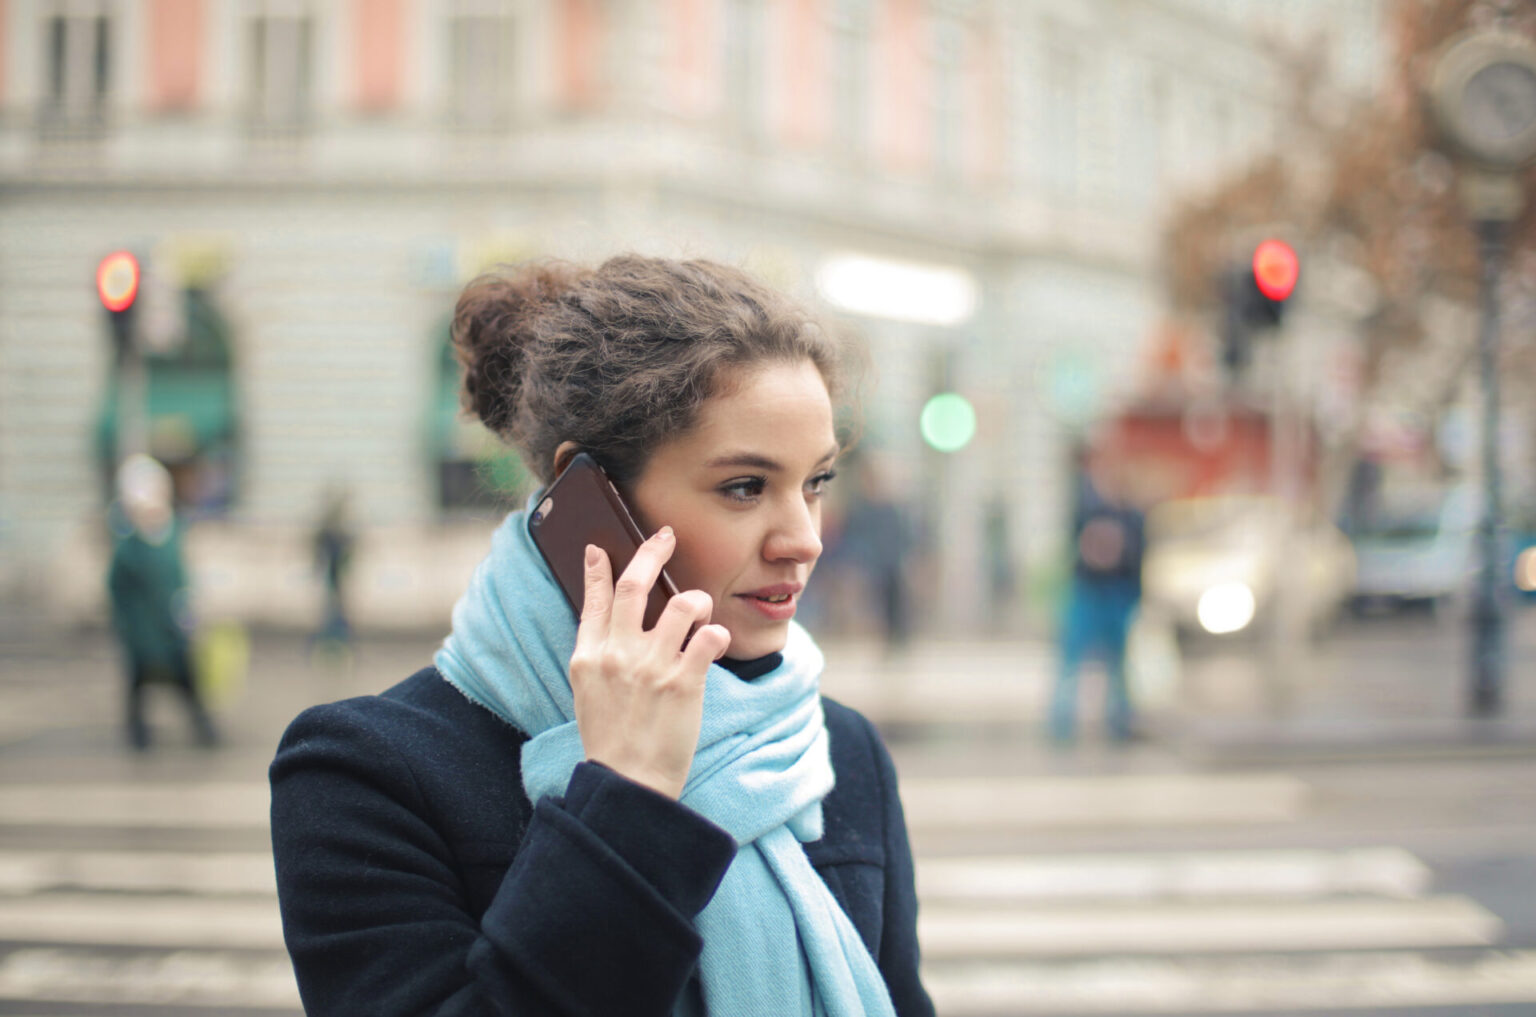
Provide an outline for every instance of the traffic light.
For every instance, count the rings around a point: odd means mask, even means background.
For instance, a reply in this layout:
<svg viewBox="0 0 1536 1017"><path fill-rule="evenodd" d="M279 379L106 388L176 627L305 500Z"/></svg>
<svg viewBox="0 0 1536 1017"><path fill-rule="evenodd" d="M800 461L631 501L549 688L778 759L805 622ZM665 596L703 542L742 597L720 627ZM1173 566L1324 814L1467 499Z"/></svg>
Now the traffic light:
<svg viewBox="0 0 1536 1017"><path fill-rule="evenodd" d="M1263 332L1281 325L1286 304L1293 292L1299 275L1299 260L1294 250L1282 240L1268 239L1256 246L1249 263L1232 266L1225 271L1219 281L1222 310L1221 334L1223 363L1232 381L1241 376L1250 358L1252 341L1256 332Z"/></svg>
<svg viewBox="0 0 1536 1017"><path fill-rule="evenodd" d="M1278 325L1282 317L1285 304L1294 290L1299 274L1299 261L1293 249L1282 241L1269 238L1255 248L1251 264L1251 280L1256 293L1251 312L1254 318L1263 324Z"/></svg>
<svg viewBox="0 0 1536 1017"><path fill-rule="evenodd" d="M138 260L128 251L118 251L104 257L98 265L96 279L98 296L110 319L114 346L119 365L127 358L133 346L133 311L139 291L141 274Z"/></svg>

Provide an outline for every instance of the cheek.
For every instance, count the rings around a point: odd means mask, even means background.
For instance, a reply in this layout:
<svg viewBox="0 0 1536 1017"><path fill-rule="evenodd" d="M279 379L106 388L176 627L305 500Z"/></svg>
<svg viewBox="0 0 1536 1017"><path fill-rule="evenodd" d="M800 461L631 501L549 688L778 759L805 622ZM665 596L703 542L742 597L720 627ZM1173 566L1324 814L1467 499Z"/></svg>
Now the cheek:
<svg viewBox="0 0 1536 1017"><path fill-rule="evenodd" d="M669 570L680 588L697 588L716 596L732 585L733 581L749 566L750 549L739 536L726 532L695 532L684 542L680 540L678 553L674 558L675 566L669 566Z"/></svg>

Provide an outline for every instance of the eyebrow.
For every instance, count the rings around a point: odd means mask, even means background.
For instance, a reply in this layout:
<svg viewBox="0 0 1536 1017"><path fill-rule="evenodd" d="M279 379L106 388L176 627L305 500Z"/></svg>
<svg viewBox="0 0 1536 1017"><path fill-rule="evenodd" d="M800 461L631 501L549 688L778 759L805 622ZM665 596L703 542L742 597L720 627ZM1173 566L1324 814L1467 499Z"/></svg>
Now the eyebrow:
<svg viewBox="0 0 1536 1017"><path fill-rule="evenodd" d="M709 469L727 467L737 467L757 469L769 472L781 471L784 467L775 460L761 454L752 452L735 452L717 457L706 462L705 467ZM840 446L835 445L818 460L818 465L834 459L840 451Z"/></svg>

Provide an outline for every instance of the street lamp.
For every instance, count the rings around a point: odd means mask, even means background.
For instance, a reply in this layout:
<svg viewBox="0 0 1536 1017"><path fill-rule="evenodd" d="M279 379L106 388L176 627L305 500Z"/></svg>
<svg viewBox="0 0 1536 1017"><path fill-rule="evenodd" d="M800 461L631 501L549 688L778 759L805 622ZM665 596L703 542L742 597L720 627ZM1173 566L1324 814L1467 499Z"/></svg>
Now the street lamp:
<svg viewBox="0 0 1536 1017"><path fill-rule="evenodd" d="M1479 241L1481 261L1481 323L1479 341L1480 374L1484 393L1483 445L1484 503L1479 535L1481 558L1473 615L1473 670L1470 708L1475 716L1491 716L1501 710L1504 661L1504 618L1498 593L1500 504L1498 347L1499 343L1498 282L1502 271L1509 228L1522 209L1525 197L1515 174L1536 159L1536 48L1525 38L1497 29L1472 31L1453 39L1436 63L1431 88L1431 108L1440 131L1463 163L1462 199Z"/></svg>

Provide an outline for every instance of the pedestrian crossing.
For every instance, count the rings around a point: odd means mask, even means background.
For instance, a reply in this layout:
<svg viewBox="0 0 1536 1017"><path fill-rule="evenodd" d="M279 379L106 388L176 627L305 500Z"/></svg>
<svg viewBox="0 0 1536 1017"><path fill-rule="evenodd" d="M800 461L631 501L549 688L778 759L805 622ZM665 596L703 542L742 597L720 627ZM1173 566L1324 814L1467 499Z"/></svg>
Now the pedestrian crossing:
<svg viewBox="0 0 1536 1017"><path fill-rule="evenodd" d="M1437 890L1435 872L1412 852L1391 844L1301 849L1135 850L1135 829L1185 830L1193 844L1218 825L1285 830L1306 816L1315 801L1307 782L1285 773L919 778L904 781L903 796L916 847L925 979L942 1015L973 1017L1036 1014L1215 1014L1394 1013L1402 1007L1536 1005L1536 950L1509 947L1504 921L1475 899ZM181 782L142 780L131 783L16 783L0 786L0 1013L85 1017L130 1013L174 1017L292 1017L302 1011L282 942L270 856L266 850L267 790L261 781ZM1125 831L1127 850L947 852L923 848L938 829L944 842L1027 844L1066 830ZM242 846L203 852L176 846L199 830Z"/></svg>

